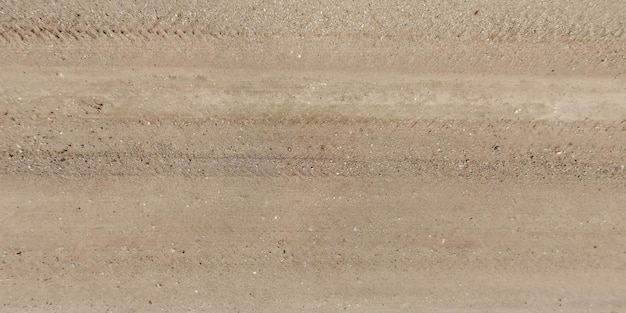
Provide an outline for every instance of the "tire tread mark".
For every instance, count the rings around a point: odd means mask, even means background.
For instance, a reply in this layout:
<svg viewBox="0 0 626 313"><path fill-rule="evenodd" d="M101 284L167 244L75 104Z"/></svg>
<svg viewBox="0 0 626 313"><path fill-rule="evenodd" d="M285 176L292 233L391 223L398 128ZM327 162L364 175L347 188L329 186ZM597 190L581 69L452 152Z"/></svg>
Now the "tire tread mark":
<svg viewBox="0 0 626 313"><path fill-rule="evenodd" d="M565 59L547 55L543 57L563 69L573 69L580 67L584 70L607 69L621 75L624 71L612 66L626 59L626 26L619 23L605 25L597 31L590 31L589 25L567 24L560 28L552 27L548 21L548 12L540 15L538 19L532 20L525 24L502 25L490 28L485 25L474 31L461 26L456 26L444 31L433 29L434 25L424 25L424 31L419 33L399 29L397 33L383 34L383 37L399 42L419 42L422 49L432 51L445 51L441 46L449 41L462 47L464 42L483 42L487 40L494 43L531 43L535 44L548 43L561 43L565 45L585 45L597 48L597 56L582 56L567 50ZM167 22L160 20L150 23L135 22L130 26L75 23L59 25L52 22L23 20L0 22L0 39L5 45L12 46L47 43L51 42L88 44L92 41L103 42L139 42L144 43L166 41L178 41L187 42L195 40L206 42L231 38L244 38L257 37L273 39L286 35L285 31L278 29L265 31L261 30L239 31L235 29L223 28L194 22L185 25L179 20ZM443 53L417 62L423 64L429 68L438 68L442 62L456 68L471 68L490 64L495 61L511 64L524 63L524 67L542 68L544 63L536 57L526 61L513 56L464 53L456 51ZM380 40L381 34L374 31L367 33L356 33L338 34L317 32L317 37L362 37L374 43ZM389 58L390 63L395 61Z"/></svg>
<svg viewBox="0 0 626 313"><path fill-rule="evenodd" d="M365 33L357 32L348 33L347 36L364 36L371 39L379 39L382 37L404 41L443 40L466 40L487 39L494 42L528 41L538 43L559 40L569 40L587 42L595 40L607 40L614 43L626 37L625 26L618 23L612 23L601 25L597 31L593 31L590 25L579 25L575 23L570 23L560 27L554 27L547 22L549 12L545 12L537 18L530 19L526 24L503 24L493 27L482 25L476 31L472 32L466 27L457 24L444 30L434 29L435 25L423 25L424 29L417 33L410 29L398 29L394 32L383 34L376 32ZM147 40L155 40L159 38L169 38L176 34L182 40L189 35L206 34L231 37L247 37L251 36L272 37L284 35L284 30L277 29L272 31L237 30L232 28L210 28L210 30L202 31L205 26L198 23L189 23L190 31L181 31L180 29L185 27L179 18L168 22L158 19L150 24L134 23L133 27L127 29L128 35L144 31L149 34ZM79 27L82 23L77 22L64 25L39 20L35 21L24 19L7 22L0 22L4 34L7 26L21 38L16 40L32 42L34 38L23 36L30 29L35 29L35 32L49 32L58 40L69 40L68 36L62 35ZM85 32L97 33L96 38L108 38L107 34L112 28L105 32L99 30L108 28L101 25L82 25L86 28ZM316 32L317 36L333 36L333 33ZM81 38L74 38L71 40L81 40ZM613 24L612 29L606 28ZM123 28L120 24L117 28ZM39 25L39 30L35 25Z"/></svg>
<svg viewBox="0 0 626 313"><path fill-rule="evenodd" d="M10 44L12 41L8 38L6 34L9 31L4 27L0 25L0 39L1 39L8 44Z"/></svg>

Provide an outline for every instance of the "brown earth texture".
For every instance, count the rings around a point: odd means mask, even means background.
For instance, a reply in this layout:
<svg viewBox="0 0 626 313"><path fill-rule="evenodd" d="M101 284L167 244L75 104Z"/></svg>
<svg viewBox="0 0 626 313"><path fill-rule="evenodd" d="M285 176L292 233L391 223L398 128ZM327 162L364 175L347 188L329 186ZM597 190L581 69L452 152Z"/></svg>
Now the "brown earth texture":
<svg viewBox="0 0 626 313"><path fill-rule="evenodd" d="M431 1L336 1L262 0L244 1L0 0L0 312L626 312L626 1L574 1L505 0Z"/></svg>

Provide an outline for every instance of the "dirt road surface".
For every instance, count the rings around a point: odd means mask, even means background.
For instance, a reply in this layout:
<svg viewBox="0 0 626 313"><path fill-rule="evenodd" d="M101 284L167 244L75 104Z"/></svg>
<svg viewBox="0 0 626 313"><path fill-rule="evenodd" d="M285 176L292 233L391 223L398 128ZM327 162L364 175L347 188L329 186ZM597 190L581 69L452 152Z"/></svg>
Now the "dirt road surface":
<svg viewBox="0 0 626 313"><path fill-rule="evenodd" d="M626 312L626 4L622 1L377 1L131 1L32 1L0 1L0 312Z"/></svg>

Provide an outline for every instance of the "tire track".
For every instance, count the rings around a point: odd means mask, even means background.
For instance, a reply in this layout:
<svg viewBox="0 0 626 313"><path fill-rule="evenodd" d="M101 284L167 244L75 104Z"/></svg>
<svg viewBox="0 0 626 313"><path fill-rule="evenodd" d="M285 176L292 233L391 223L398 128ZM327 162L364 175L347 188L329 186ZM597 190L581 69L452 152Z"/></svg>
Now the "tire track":
<svg viewBox="0 0 626 313"><path fill-rule="evenodd" d="M25 133L21 130L13 135L8 132L2 152L1 173L8 174L59 175L69 176L118 175L176 175L198 177L220 176L273 177L332 177L336 176L383 177L461 177L480 180L502 178L532 179L555 178L570 180L601 179L623 181L626 149L621 143L626 140L626 122L602 123L587 121L553 123L537 121L490 120L396 120L374 119L356 121L338 119L334 121L312 120L240 120L218 125L208 121L185 121L178 119L170 122L162 120L154 123L162 130L156 136L135 122L119 120L105 126L121 133L138 134L123 141L143 144L119 144L118 138L97 133L72 142L85 148L42 149L41 147L59 147L63 144L54 138L45 139L45 146L41 141L25 142L22 138L44 137L38 133ZM192 138L200 129L218 136L219 140L210 139L177 142L177 146L172 146L173 138ZM67 121L77 129L88 129L93 126ZM324 128L341 135L325 134ZM243 125L254 131L241 131ZM89 147L94 139L98 146ZM393 136L394 143L387 140Z"/></svg>
<svg viewBox="0 0 626 313"><path fill-rule="evenodd" d="M245 156L219 157L207 155L185 154L175 151L160 155L141 152L133 153L126 151L81 154L73 153L58 154L50 152L23 151L4 153L3 174L28 174L40 176L57 175L68 176L119 175L126 176L177 175L193 177L212 176L283 177L407 177L462 177L475 179L514 178L558 178L567 180L600 179L620 179L625 173L624 168L611 162L601 163L588 163L570 162L566 160L550 160L542 155L536 156L541 161L517 161L491 160L490 162L465 160L456 160L444 161L435 157L427 159L385 159L345 161L315 157L310 158Z"/></svg>
<svg viewBox="0 0 626 313"><path fill-rule="evenodd" d="M563 35L560 28L550 28L536 35L534 29L542 26L499 25L492 28L481 26L475 28L454 24L445 29L435 25L425 25L423 30L418 28L394 32L390 29L360 31L323 29L305 33L299 32L305 30L261 29L243 24L236 27L208 22L189 21L159 22L131 21L119 24L93 23L78 21L60 24L43 20L34 21L29 19L4 21L0 17L0 42L5 53L18 53L22 55L45 46L69 50L90 50L102 63L117 64L119 56L104 51L117 51L120 46L163 54L164 65L176 62L180 45L192 43L186 50L191 60L199 60L207 48L215 51L207 61L215 65L252 66L277 64L299 66L304 62L308 66L323 64L330 67L415 68L425 71L465 71L550 73L554 72L601 73L620 76L626 72L626 33L620 23L614 29L597 33L564 31L573 35ZM295 46L305 58L295 58L284 51L293 51ZM7 60L16 58L7 55Z"/></svg>
<svg viewBox="0 0 626 313"><path fill-rule="evenodd" d="M497 20L487 17L483 22L458 23L450 22L449 24L433 21L421 24L411 24L403 27L396 24L384 24L375 16L371 18L373 29L357 30L345 25L337 25L340 31L329 28L334 25L320 25L315 32L309 32L303 27L305 23L295 25L289 30L278 28L263 27L262 20L256 20L252 17L241 21L239 25L233 25L229 23L218 24L215 16L205 16L202 22L178 17L185 14L168 12L152 21L139 20L119 22L109 22L76 17L66 20L59 20L51 17L27 18L0 18L0 27L2 35L9 43L20 44L30 44L88 40L84 35L72 35L87 33L92 40L123 40L129 37L143 37L148 41L171 40L190 40L197 35L238 38L266 38L300 36L306 33L306 37L336 37L340 34L349 38L362 37L372 39L386 38L395 41L419 42L433 40L489 41L499 43L522 42L545 43L556 41L565 42L591 42L601 40L607 45L615 45L622 44L626 35L626 26L621 21L621 15L605 16L600 22L589 18L580 18L583 24L569 22L565 25L556 25L550 22L559 13L553 12L544 12L537 16L530 15L522 19Z"/></svg>
<svg viewBox="0 0 626 313"><path fill-rule="evenodd" d="M398 160L383 159L379 160L361 160L342 162L331 159L310 158L216 157L201 155L177 155L176 151L166 155L130 154L123 152L114 153L66 154L62 157L49 153L40 153L24 150L20 153L3 153L4 164L1 173L7 175L23 174L39 176L142 176L169 175L191 177L359 177L384 177L461 178L477 180L510 179L535 180L540 179L557 179L565 181L606 180L624 184L623 178L626 172L623 167L612 162L598 163L587 163L549 160L540 154L537 161L518 160L466 161L455 160L449 161L439 160L435 158Z"/></svg>

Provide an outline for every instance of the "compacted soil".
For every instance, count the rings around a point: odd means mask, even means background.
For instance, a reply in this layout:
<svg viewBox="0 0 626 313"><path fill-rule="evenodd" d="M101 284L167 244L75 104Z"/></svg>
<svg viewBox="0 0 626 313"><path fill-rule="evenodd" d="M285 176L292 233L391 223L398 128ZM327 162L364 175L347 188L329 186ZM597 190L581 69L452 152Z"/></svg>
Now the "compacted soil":
<svg viewBox="0 0 626 313"><path fill-rule="evenodd" d="M626 6L623 1L364 1L213 1L206 3L179 1L58 1L0 1L0 312L602 312L626 311Z"/></svg>

